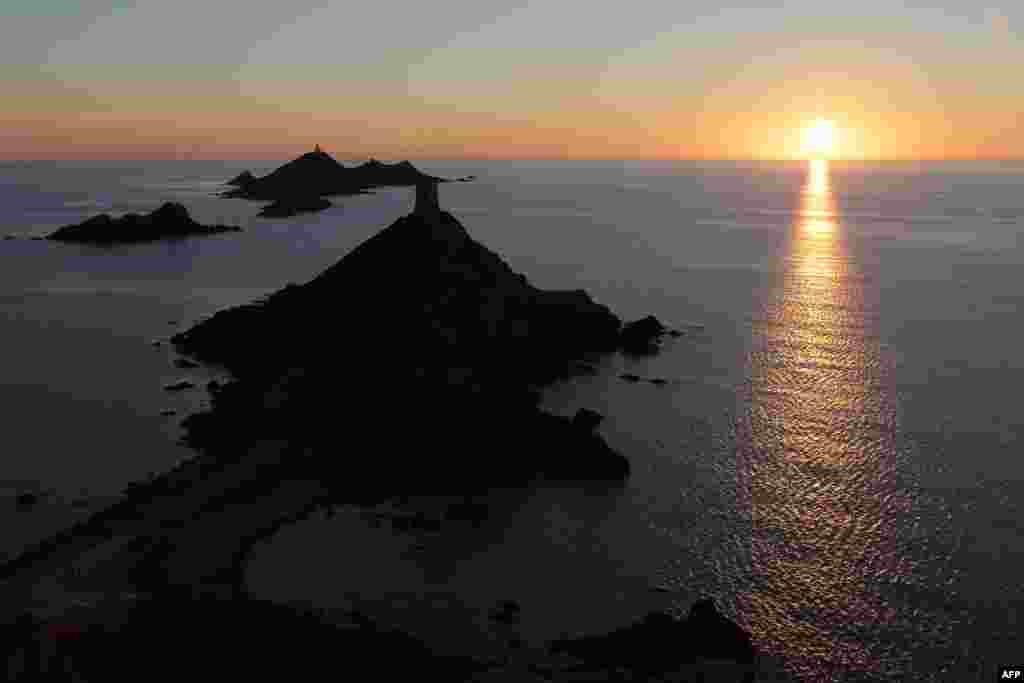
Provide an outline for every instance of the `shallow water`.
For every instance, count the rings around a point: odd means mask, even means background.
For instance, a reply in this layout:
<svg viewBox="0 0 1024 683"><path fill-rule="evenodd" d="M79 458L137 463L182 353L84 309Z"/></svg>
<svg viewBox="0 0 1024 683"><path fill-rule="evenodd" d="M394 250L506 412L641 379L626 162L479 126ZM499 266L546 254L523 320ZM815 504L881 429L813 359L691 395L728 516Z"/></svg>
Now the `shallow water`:
<svg viewBox="0 0 1024 683"><path fill-rule="evenodd" d="M411 554L407 542L346 515L294 525L257 551L249 580L262 595L327 602L388 591L412 601L455 599L462 611L479 615L498 599L521 601L525 627L534 636L611 627L658 605L684 611L703 593L753 633L760 648L800 680L981 680L1020 649L1016 612L1024 601L1017 573L1024 469L1017 456L1022 425L1017 396L1024 374L1021 346L1023 170L1015 167L977 164L862 165L750 164L439 162L421 166L440 175L478 174L478 182L441 187L442 201L480 240L541 287L585 288L625 318L651 313L688 331L653 359L606 358L599 373L550 390L546 402L564 414L586 405L609 416L601 431L633 462L634 474L624 488L607 491L541 490L507 496L484 528L458 527L446 540L428 538ZM151 341L212 311L311 276L409 208L407 189L348 199L323 215L290 221L256 220L257 204L208 197L216 182L243 170L235 164L168 162L130 168L78 165L0 168L6 231L37 234L102 210L148 210L164 199L184 200L199 220L242 223L244 234L109 251L31 241L0 241L5 377L0 398L12 420L12 453L0 478L37 481L42 488L112 487L188 455L171 443L177 427L158 411L180 400L182 410L203 395L166 396L159 385L181 374ZM665 386L620 381L623 372L670 380ZM63 428L37 429L34 415Z"/></svg>

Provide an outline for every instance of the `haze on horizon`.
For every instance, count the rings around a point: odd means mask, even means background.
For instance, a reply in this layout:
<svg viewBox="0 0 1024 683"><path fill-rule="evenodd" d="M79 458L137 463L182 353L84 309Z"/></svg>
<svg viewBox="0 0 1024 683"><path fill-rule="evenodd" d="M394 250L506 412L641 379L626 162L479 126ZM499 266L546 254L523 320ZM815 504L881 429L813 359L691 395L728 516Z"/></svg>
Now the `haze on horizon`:
<svg viewBox="0 0 1024 683"><path fill-rule="evenodd" d="M303 0L268 5L230 0L209 3L196 0L11 0L0 7L0 79L5 95L0 114L0 159L281 159L319 143L340 158L433 158L774 159L801 158L801 130L821 116L836 124L836 159L1024 159L1024 92L1017 86L1024 57L1024 6L1008 0L981 6L967 0L938 0L934 8L867 0L837 8L831 3L794 0L781 9L765 2L725 7L709 0L680 3L646 0L595 7L585 0L443 0L413 4L391 0L360 4Z"/></svg>

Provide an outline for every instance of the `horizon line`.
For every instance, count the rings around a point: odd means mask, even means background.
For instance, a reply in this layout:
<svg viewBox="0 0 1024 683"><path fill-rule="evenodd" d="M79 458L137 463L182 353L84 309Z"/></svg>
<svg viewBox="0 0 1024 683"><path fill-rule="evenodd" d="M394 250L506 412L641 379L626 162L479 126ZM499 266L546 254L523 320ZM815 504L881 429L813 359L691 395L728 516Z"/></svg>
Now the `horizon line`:
<svg viewBox="0 0 1024 683"><path fill-rule="evenodd" d="M600 162L721 163L802 163L818 160L841 164L852 163L899 163L954 162L1024 163L1024 157L943 157L909 158L767 158L691 157L668 158L664 157L476 157L429 157L425 156L403 157L395 156L396 160L435 162L495 162L514 161L537 162ZM137 158L128 157L112 158L94 158L76 157L60 158L45 158L17 159L1 159L0 164L38 163L43 162L168 162L172 161L189 162L196 161L251 163L287 161L288 157L267 158L209 157L159 157ZM383 160L387 158L375 155L346 156L341 154L332 154L328 151L331 156L345 160L370 159Z"/></svg>

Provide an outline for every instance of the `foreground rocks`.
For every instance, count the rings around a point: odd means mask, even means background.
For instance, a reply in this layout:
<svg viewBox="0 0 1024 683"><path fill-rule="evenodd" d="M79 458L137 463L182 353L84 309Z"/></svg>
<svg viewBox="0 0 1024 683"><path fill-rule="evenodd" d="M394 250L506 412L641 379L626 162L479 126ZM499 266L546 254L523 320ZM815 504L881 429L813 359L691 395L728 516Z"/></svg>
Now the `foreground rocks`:
<svg viewBox="0 0 1024 683"><path fill-rule="evenodd" d="M556 642L544 649L526 650L515 636L508 641L506 655L497 658L471 653L459 656L441 655L415 636L384 626L355 611L305 609L246 599L202 598L186 594L121 594L58 615L40 616L25 612L1 622L0 663L6 664L6 681L58 680L95 682L117 680L176 681L192 679L198 666L204 680L291 680L308 678L307 672L337 671L339 666L365 680L522 681L578 682L583 681L754 681L754 653L741 645L750 640L737 626L735 637L714 632L726 649L707 650L701 629L710 625L694 614L682 622L658 613L610 634ZM489 618L497 626L516 630L522 608L511 600L498 604Z"/></svg>
<svg viewBox="0 0 1024 683"><path fill-rule="evenodd" d="M106 245L155 241L166 239L208 235L242 230L239 226L216 225L203 225L194 220L183 205L169 201L149 214L130 213L116 219L107 214L101 214L78 224L63 227L48 236L48 240Z"/></svg>
<svg viewBox="0 0 1024 683"><path fill-rule="evenodd" d="M640 622L604 635L586 637L575 640L561 640L552 644L553 651L567 653L597 667L639 670L651 677L680 670L696 664L700 659L732 662L741 671L744 681L753 681L756 666L754 649L749 634L721 614L710 599L702 599L692 607L687 619L680 621L667 614L653 613Z"/></svg>

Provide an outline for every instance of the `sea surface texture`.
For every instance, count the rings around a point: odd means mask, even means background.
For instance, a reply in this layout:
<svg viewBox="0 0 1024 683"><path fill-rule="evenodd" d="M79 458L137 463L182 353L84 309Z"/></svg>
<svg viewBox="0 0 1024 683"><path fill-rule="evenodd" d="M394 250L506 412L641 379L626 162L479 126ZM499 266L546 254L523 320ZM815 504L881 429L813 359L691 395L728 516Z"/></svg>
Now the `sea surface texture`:
<svg viewBox="0 0 1024 683"><path fill-rule="evenodd" d="M441 185L441 202L473 235L542 288L582 288L626 319L651 313L685 333L653 357L605 356L594 373L549 389L546 407L564 415L586 406L607 415L601 433L633 462L634 475L622 488L542 487L497 494L490 519L434 534L395 534L352 510L288 526L255 551L247 579L256 595L328 605L377 605L411 630L448 634L455 649L472 636L434 627L444 613L465 624L502 598L520 602L525 640L610 629L657 607L685 612L699 596L712 595L722 612L750 631L768 663L792 681L989 681L997 665L1020 661L1024 589L1020 576L1024 544L1024 417L1020 399L1024 378L1024 165L985 163L854 164L842 163L496 162L416 162L428 174L479 177L472 183ZM145 163L28 162L0 164L0 233L18 237L0 241L0 404L3 424L0 487L8 496L1 549L8 554L136 479L168 468L191 453L177 443L179 418L207 400L202 390L167 393L162 386L186 377L201 386L217 369L180 369L167 345L153 345L217 310L310 278L412 207L412 190L399 188L339 200L325 213L282 220L257 218L261 204L213 197L244 163L171 161ZM245 232L109 249L28 239L99 213L148 212L168 200L183 202L201 223L239 223ZM23 492L41 492L45 504L20 511L13 498ZM251 168L258 175L278 165L269 161Z"/></svg>

